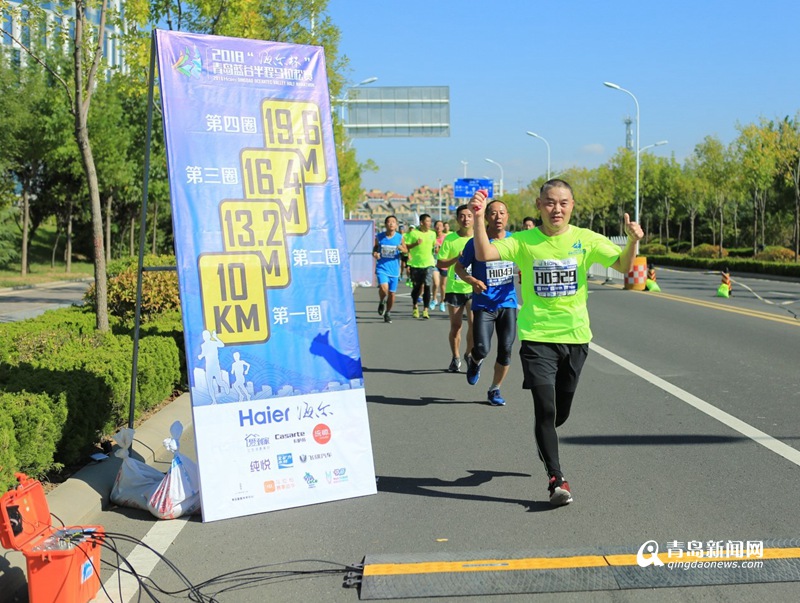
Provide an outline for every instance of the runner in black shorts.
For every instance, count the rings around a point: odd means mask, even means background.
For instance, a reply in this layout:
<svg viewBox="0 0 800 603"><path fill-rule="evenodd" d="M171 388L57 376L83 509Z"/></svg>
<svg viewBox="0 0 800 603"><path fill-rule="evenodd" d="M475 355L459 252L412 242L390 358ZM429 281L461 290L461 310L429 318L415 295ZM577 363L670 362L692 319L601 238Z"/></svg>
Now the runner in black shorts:
<svg viewBox="0 0 800 603"><path fill-rule="evenodd" d="M479 381L482 362L489 354L493 332L497 331L498 347L492 383L487 393L488 402L494 406L502 406L506 403L500 393L500 387L509 370L511 353L516 334L517 300L514 282L514 263L509 261L482 262L475 259L474 241L470 240L466 245L455 268L456 273L473 287L472 303L474 344L471 355L467 356L467 382L473 386ZM511 234L506 231L508 211L503 201L491 201L486 209L487 233L490 240L502 239Z"/></svg>
<svg viewBox="0 0 800 603"><path fill-rule="evenodd" d="M589 324L587 271L594 262L628 273L635 259L637 243L644 237L641 227L624 214L624 227L628 242L622 249L603 236L588 229L571 226L569 222L575 203L571 186L561 179L551 179L542 186L536 202L543 224L531 230L524 230L492 243L484 231L476 229L474 235L475 256L483 261L509 260L515 262L523 275L522 282L524 301L518 317L518 331L521 341L520 355L524 374L523 387L532 391L535 421L534 431L538 453L547 472L550 504L565 505L574 499L560 464L557 430L568 418L583 364L587 356L592 333ZM470 207L478 221L483 218L488 200L483 192L479 191L473 196Z"/></svg>

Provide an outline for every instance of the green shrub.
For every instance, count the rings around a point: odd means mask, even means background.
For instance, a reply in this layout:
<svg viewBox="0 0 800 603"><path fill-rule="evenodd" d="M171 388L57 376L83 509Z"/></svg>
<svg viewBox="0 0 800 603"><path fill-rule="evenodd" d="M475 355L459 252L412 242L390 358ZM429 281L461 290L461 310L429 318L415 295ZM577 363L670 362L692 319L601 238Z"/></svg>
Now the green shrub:
<svg viewBox="0 0 800 603"><path fill-rule="evenodd" d="M755 259L761 261L784 262L795 262L795 254L793 250L780 246L771 246L767 247L756 255Z"/></svg>
<svg viewBox="0 0 800 603"><path fill-rule="evenodd" d="M645 256L654 255L664 255L667 253L667 249L665 245L656 243L651 243L644 245L640 245L639 252L640 254Z"/></svg>
<svg viewBox="0 0 800 603"><path fill-rule="evenodd" d="M18 470L17 451L18 445L14 429L14 423L11 417L5 413L0 412L0 492L4 492L13 487L18 483L14 475Z"/></svg>
<svg viewBox="0 0 800 603"><path fill-rule="evenodd" d="M146 410L158 404L173 394L175 386L181 377L180 368L179 351L174 340L168 337L148 336L140 339L137 379L138 402L136 406L138 410Z"/></svg>
<svg viewBox="0 0 800 603"><path fill-rule="evenodd" d="M100 435L109 434L128 422L133 344L130 329L122 327L116 319L111 321L116 333L99 333L94 328L95 315L84 308L75 307L51 311L35 318L20 322L0 324L0 390L16 397L27 396L25 406L38 408L42 399L30 396L47 396L53 420L48 421L46 411L41 411L43 424L26 423L25 432L34 432L52 423L58 427L54 460L66 464L74 463L93 447ZM187 382L185 366L181 374L182 330L179 311L173 311L141 329L137 382L137 413L161 402L172 394L176 385ZM48 461L27 459L27 448L21 452L15 449L13 455L31 474L40 474ZM35 442L43 439L25 436L25 441ZM8 415L0 409L0 415Z"/></svg>
<svg viewBox="0 0 800 603"><path fill-rule="evenodd" d="M687 253L691 248L691 243L687 241L678 241L670 246L672 253Z"/></svg>
<svg viewBox="0 0 800 603"><path fill-rule="evenodd" d="M108 271L108 308L110 314L127 321L132 320L135 315L137 284L138 258L126 258L110 263ZM175 270L144 272L142 280L141 323L145 323L162 313L180 308L180 302L177 273ZM144 266L175 266L175 256L145 256ZM94 285L84 295L85 301L94 309Z"/></svg>
<svg viewBox="0 0 800 603"><path fill-rule="evenodd" d="M183 331L182 314L178 309L172 311L168 311L153 318L153 320L141 326L140 331L140 339L151 335L156 335L171 338L177 345L180 370L180 379L178 383L188 389L188 378L186 364L186 359L184 335Z"/></svg>
<svg viewBox="0 0 800 603"><path fill-rule="evenodd" d="M16 349L0 366L0 385L5 391L44 393L54 397L63 393L66 397L68 416L56 456L58 461L68 464L76 462L97 439L98 435L112 430L125 407L125 392L130 390L130 374L131 342L108 333L80 334L55 329L41 332L19 332L15 338Z"/></svg>
<svg viewBox="0 0 800 603"><path fill-rule="evenodd" d="M753 259L753 250L751 246L747 248L727 248L728 253L729 257L746 258Z"/></svg>
<svg viewBox="0 0 800 603"><path fill-rule="evenodd" d="M715 245L705 243L695 247L688 252L689 257L698 258L711 258L728 257L728 251L722 248L722 254L720 257L720 247Z"/></svg>
<svg viewBox="0 0 800 603"><path fill-rule="evenodd" d="M54 457L57 445L61 438L67 415L67 403L63 394L53 398L45 394L35 394L23 391L18 393L4 392L0 393L0 414L6 415L12 419L17 446L16 462L17 469L33 477L40 477L55 466Z"/></svg>

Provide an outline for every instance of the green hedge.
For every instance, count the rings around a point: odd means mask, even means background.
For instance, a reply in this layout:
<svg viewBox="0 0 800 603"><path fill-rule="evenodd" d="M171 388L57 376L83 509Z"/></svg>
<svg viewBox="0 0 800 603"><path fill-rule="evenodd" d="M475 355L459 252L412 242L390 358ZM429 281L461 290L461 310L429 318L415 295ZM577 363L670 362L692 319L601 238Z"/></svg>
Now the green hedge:
<svg viewBox="0 0 800 603"><path fill-rule="evenodd" d="M10 420L12 442L3 431L9 423L0 423L0 460L8 454L9 458L7 462L0 461L0 487L2 491L15 484L14 471L20 471L33 477L40 477L47 471L57 465L54 461L55 452L67 418L67 409L66 396L62 394L54 398L46 394L35 394L24 391L18 393L0 392L0 415ZM9 455L9 450L13 450L13 455Z"/></svg>
<svg viewBox="0 0 800 603"><path fill-rule="evenodd" d="M15 472L19 471L19 464L17 460L18 443L15 434L15 430L14 423L10 415L0 411L0 492L4 492L12 487L16 485Z"/></svg>
<svg viewBox="0 0 800 603"><path fill-rule="evenodd" d="M130 333L99 333L90 328L83 314L58 310L27 321L0 325L0 391L20 394L24 392L47 395L52 401L64 397L67 410L66 419L56 447L55 461L68 464L78 461L97 442L100 435L113 433L119 426L127 423L129 406L132 351L133 342ZM173 336L144 333L141 337L137 379L137 412L147 409L169 397L181 381L179 349Z"/></svg>
<svg viewBox="0 0 800 603"><path fill-rule="evenodd" d="M674 254L667 255L646 255L648 264L712 270L722 270L727 268L732 272L739 272L794 277L800 278L800 263L788 263L768 262L751 259L730 257L724 258L700 258Z"/></svg>

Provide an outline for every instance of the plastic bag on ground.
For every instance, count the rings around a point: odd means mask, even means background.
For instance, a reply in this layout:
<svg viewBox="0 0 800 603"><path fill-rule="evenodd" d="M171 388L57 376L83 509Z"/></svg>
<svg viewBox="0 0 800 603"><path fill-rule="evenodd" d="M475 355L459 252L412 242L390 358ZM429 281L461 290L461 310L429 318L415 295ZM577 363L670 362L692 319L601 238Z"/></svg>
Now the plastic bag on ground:
<svg viewBox="0 0 800 603"><path fill-rule="evenodd" d="M110 500L120 506L130 507L149 511L148 502L164 478L164 474L151 466L130 456L130 450L134 437L134 430L129 428L123 428L113 437L120 448L113 454L123 460L116 477L110 496Z"/></svg>
<svg viewBox="0 0 800 603"><path fill-rule="evenodd" d="M150 498L147 505L152 514L161 519L172 519L198 511L200 507L199 478L196 463L179 452L179 441L183 431L183 427L180 421L175 421L170 428L171 438L164 439L164 446L174 455L170 468Z"/></svg>

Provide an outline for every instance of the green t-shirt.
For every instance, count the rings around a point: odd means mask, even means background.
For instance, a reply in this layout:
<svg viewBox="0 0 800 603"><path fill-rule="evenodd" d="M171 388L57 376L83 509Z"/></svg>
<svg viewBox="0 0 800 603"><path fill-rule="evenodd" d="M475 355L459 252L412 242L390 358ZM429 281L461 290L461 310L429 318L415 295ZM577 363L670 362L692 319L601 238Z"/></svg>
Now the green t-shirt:
<svg viewBox="0 0 800 603"><path fill-rule="evenodd" d="M467 243L472 237L463 236L459 236L457 232L451 232L445 238L439 250L438 259L445 260L460 256ZM472 293L472 286L468 283L459 278L454 269L455 263L448 267L447 283L445 293Z"/></svg>
<svg viewBox="0 0 800 603"><path fill-rule="evenodd" d="M430 230L424 232L416 229L404 235L404 242L408 245L414 244L419 240L423 241L420 245L409 249L409 258L407 264L408 266L418 268L425 268L435 266L434 252L434 248L436 241L436 231Z"/></svg>
<svg viewBox="0 0 800 603"><path fill-rule="evenodd" d="M587 270L596 262L608 268L617 260L621 252L620 248L604 236L587 229L570 226L568 232L550 238L537 228L518 232L509 237L491 242L498 250L502 259L515 262L519 267L522 283L523 306L518 315L518 332L520 340L554 343L579 344L587 343L592 339L587 304L588 293Z"/></svg>

